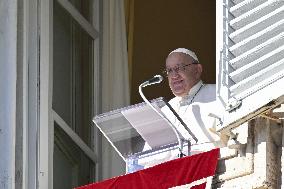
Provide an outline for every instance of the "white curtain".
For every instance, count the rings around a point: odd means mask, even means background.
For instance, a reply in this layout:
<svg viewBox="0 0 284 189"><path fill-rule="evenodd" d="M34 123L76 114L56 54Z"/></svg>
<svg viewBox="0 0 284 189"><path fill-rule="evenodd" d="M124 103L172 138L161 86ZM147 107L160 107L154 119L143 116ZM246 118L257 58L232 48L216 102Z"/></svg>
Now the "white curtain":
<svg viewBox="0 0 284 189"><path fill-rule="evenodd" d="M102 111L105 112L113 109L120 108L124 106L129 105L130 98L129 91L129 83L128 64L127 47L126 32L125 21L124 4L124 0L103 0L103 53L102 76Z"/></svg>
<svg viewBox="0 0 284 189"><path fill-rule="evenodd" d="M107 112L111 110L123 107L129 105L130 100L129 85L128 62L127 49L126 30L125 23L124 0L103 0L103 38L102 69L102 111ZM103 137L102 146L102 178L104 179L123 174L125 171L125 166L123 161Z"/></svg>

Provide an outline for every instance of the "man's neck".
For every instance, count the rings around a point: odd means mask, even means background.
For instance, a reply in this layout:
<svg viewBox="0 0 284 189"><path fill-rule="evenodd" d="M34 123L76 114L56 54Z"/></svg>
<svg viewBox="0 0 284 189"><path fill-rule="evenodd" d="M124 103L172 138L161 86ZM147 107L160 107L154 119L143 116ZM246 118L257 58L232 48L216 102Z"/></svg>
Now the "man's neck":
<svg viewBox="0 0 284 189"><path fill-rule="evenodd" d="M203 84L202 80L200 80L188 91L190 92L186 93L188 94L182 97L180 97L180 101L182 99L188 99L194 96L198 91Z"/></svg>

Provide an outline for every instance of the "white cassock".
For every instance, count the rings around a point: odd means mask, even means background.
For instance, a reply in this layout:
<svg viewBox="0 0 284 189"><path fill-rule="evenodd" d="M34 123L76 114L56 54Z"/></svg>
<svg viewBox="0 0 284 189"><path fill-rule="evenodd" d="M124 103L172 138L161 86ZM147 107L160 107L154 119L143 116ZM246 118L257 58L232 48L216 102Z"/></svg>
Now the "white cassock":
<svg viewBox="0 0 284 189"><path fill-rule="evenodd" d="M193 152L196 151L204 152L220 146L220 138L218 135L211 131L216 125L216 118L208 115L213 114L221 117L221 105L216 100L216 89L215 84L204 84L200 81L194 86L193 86L186 97L176 97L170 100L169 103L178 114L198 140L197 144L194 144L194 140L191 140L193 145L191 149ZM185 139L193 139L190 135L182 125L169 110L165 108L166 109L162 110L167 117L173 124Z"/></svg>
<svg viewBox="0 0 284 189"><path fill-rule="evenodd" d="M191 89L186 97L175 97L168 102L178 114L198 140L196 144L188 132L169 109L168 107L163 107L162 111L169 120L177 129L182 136L186 140L190 139L192 144L191 149L191 154L194 154L207 151L217 147L222 147L223 143L220 138L216 133L212 132L216 126L216 118L210 116L209 117L210 113L221 117L222 111L221 104L216 101L216 84L204 84L200 80L195 86L191 88ZM147 160L148 166L152 165L176 158L177 154L174 154L169 152L161 156L153 157L152 161ZM145 149L150 148L146 144Z"/></svg>

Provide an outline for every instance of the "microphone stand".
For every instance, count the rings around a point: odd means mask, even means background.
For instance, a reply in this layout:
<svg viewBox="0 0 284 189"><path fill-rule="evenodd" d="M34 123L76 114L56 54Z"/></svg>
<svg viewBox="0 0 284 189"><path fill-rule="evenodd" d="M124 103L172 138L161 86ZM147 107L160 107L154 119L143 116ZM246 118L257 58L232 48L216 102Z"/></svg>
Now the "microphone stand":
<svg viewBox="0 0 284 189"><path fill-rule="evenodd" d="M179 148L179 157L183 157L184 154L182 153L183 149L183 144L181 140L180 136L177 130L172 124L167 117L160 113L148 100L144 95L142 91L142 87L144 87L152 84L149 84L147 81L139 85L139 93L143 100L157 113L167 121L173 130L177 138L179 147L178 150Z"/></svg>

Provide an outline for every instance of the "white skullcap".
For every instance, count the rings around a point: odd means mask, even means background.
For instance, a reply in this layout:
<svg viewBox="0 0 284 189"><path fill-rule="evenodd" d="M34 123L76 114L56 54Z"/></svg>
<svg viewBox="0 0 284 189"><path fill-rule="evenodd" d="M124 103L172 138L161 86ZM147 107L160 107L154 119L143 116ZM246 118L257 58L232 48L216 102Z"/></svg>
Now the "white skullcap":
<svg viewBox="0 0 284 189"><path fill-rule="evenodd" d="M199 62L199 61L195 53L192 51L188 49L184 48L178 48L169 53L169 55L175 52L182 53L186 54L190 56L195 60L198 62Z"/></svg>

